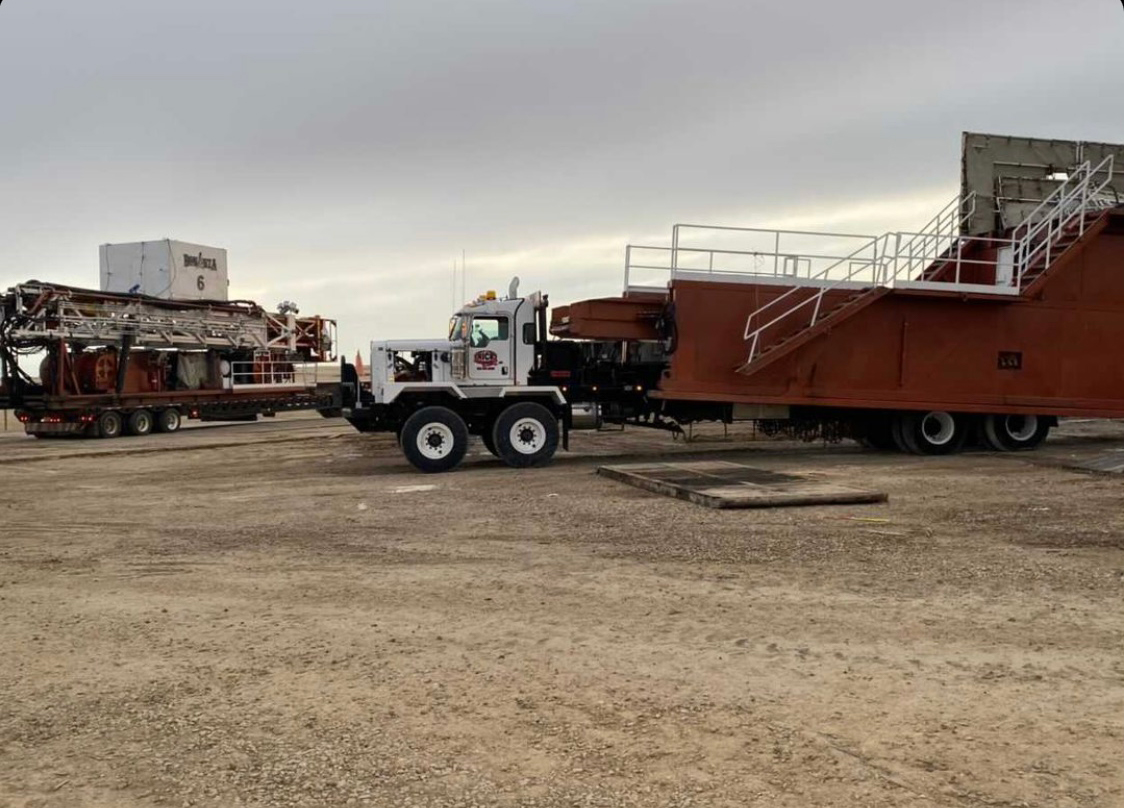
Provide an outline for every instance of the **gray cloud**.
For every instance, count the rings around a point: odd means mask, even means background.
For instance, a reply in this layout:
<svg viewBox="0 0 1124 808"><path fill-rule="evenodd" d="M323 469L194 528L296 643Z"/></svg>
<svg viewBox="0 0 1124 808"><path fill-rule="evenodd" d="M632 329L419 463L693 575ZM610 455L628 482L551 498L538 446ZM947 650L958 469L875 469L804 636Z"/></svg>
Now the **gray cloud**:
<svg viewBox="0 0 1124 808"><path fill-rule="evenodd" d="M935 206L955 191L961 129L1120 141L1124 117L1114 105L1124 61L1124 15L1113 0L862 1L845 3L622 0L420 2L416 0L196 0L190 4L145 0L7 0L0 9L0 69L7 78L0 108L1 285L35 276L93 285L97 243L169 236L229 247L234 290L271 304L286 296L338 319L349 350L371 337L422 334L441 328L448 314L451 261L468 250L472 291L505 286L510 270L561 299L617 291L623 242L663 237L675 220L751 224L816 214L868 229L910 225L892 220L902 205L870 205L886 199L932 199Z"/></svg>

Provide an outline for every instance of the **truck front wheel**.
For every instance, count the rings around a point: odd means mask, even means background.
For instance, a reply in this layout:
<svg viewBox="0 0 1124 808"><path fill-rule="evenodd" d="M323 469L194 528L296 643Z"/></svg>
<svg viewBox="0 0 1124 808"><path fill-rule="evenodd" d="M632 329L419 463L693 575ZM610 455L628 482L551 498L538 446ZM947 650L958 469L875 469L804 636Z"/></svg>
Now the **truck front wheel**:
<svg viewBox="0 0 1124 808"><path fill-rule="evenodd" d="M520 402L507 407L497 418L493 429L492 440L498 455L507 465L517 468L536 466L550 462L557 449L559 438L558 420L550 410L540 404L532 402Z"/></svg>
<svg viewBox="0 0 1124 808"><path fill-rule="evenodd" d="M400 432L400 441L403 452L409 462L422 472L431 473L447 471L457 466L465 455L469 438L467 426L461 417L451 409L440 406L428 406L417 411L407 419Z"/></svg>

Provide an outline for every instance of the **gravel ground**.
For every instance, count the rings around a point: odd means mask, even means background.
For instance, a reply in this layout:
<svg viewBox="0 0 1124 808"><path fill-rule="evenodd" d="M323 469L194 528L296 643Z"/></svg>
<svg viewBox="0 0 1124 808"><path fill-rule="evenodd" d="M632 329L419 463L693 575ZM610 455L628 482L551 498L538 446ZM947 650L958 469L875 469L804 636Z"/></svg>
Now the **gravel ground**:
<svg viewBox="0 0 1124 808"><path fill-rule="evenodd" d="M460 471L434 477L413 473L386 437L357 435L338 422L296 416L265 423L107 442L41 441L0 434L0 805L7 806L912 806L1122 806L1124 798L1124 477L1067 471L1064 462L1124 450L1124 426L1095 422L1067 423L1043 449L1030 455L920 458L772 441L728 442L711 430L690 446L645 431L575 436L573 453L546 469L510 471L479 450ZM655 458L670 453L737 459L765 469L805 472L890 493L888 505L716 512L629 488L592 474L601 457Z"/></svg>

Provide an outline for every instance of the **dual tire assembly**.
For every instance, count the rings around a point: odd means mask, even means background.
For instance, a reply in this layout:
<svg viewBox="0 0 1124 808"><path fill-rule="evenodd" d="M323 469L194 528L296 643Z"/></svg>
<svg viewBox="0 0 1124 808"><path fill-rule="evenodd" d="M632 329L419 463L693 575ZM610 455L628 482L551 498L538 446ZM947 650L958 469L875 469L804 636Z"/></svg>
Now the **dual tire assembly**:
<svg viewBox="0 0 1124 808"><path fill-rule="evenodd" d="M101 438L115 438L124 434L138 436L148 435L153 432L168 433L178 431L182 422L182 416L177 409L169 407L155 412L145 409L137 409L126 413L110 410L102 412L92 426L92 435Z"/></svg>
<svg viewBox="0 0 1124 808"><path fill-rule="evenodd" d="M557 416L546 407L536 402L519 402L506 407L482 430L481 439L489 451L510 467L523 468L542 465L550 461L557 450L560 436ZM468 426L460 415L451 409L443 406L426 406L413 413L402 427L399 438L403 452L412 465L424 472L430 473L447 471L457 466L466 454L470 437Z"/></svg>
<svg viewBox="0 0 1124 808"><path fill-rule="evenodd" d="M883 418L873 418L863 425L861 442L871 448L925 455L939 455L957 453L972 439L991 451L1018 451L1034 449L1046 439L1054 419L1032 415L994 415L974 416L937 411L919 412L886 413Z"/></svg>

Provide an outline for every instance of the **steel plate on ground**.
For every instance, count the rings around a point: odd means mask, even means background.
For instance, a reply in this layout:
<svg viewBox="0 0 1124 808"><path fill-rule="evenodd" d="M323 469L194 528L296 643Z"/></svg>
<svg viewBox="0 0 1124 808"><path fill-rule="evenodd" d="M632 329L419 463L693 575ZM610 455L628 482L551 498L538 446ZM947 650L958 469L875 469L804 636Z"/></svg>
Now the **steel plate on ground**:
<svg viewBox="0 0 1124 808"><path fill-rule="evenodd" d="M1102 455L1081 460L1077 460L1062 464L1067 467L1079 470L1118 474L1124 473L1124 452L1115 452L1110 454Z"/></svg>
<svg viewBox="0 0 1124 808"><path fill-rule="evenodd" d="M764 470L729 461L703 461L670 463L641 463L598 467L597 472L606 477L657 493L675 497L713 508L754 508L788 506L869 503L888 501L887 493L861 490L808 476Z"/></svg>

